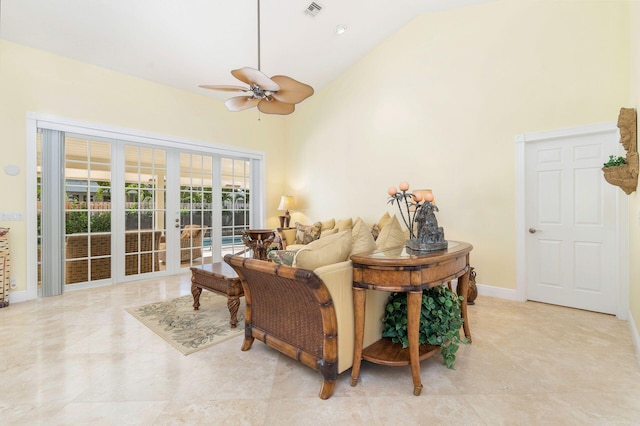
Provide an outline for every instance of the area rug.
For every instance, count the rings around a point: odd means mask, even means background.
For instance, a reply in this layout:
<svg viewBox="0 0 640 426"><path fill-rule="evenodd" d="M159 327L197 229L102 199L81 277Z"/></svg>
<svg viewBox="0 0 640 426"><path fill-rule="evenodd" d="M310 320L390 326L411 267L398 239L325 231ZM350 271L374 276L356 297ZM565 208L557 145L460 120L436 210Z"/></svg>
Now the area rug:
<svg viewBox="0 0 640 426"><path fill-rule="evenodd" d="M193 297L189 295L180 297L166 301L153 303L143 306L125 309L133 316L185 355L204 349L244 333L244 302L242 298L238 316L238 322L237 327L232 329L229 323L230 315L227 306L227 298L204 290L200 298L200 307L198 311L193 310Z"/></svg>

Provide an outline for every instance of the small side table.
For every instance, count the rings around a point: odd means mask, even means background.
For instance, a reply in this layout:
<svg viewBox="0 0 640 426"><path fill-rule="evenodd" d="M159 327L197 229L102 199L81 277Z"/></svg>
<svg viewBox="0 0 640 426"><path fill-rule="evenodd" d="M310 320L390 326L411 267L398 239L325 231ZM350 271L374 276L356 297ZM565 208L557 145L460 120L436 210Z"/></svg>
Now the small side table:
<svg viewBox="0 0 640 426"><path fill-rule="evenodd" d="M245 230L242 235L242 241L248 248L252 250L254 259L267 260L267 250L271 245L275 238L275 232L269 229L249 230Z"/></svg>
<svg viewBox="0 0 640 426"><path fill-rule="evenodd" d="M193 308L198 311L200 305L199 301L202 290L202 288L224 296L228 298L227 304L230 314L230 324L231 328L235 328L238 322L237 318L240 302L239 298L244 295L242 284L240 279L233 268L224 262L217 262L215 263L196 266L189 268L192 272L191 283L192 281L191 290L194 300Z"/></svg>
<svg viewBox="0 0 640 426"><path fill-rule="evenodd" d="M469 262L469 252L473 249L469 243L449 241L448 249L425 253L411 252L404 247L377 250L372 252L352 255L355 335L354 355L351 379L351 387L357 384L362 359L379 364L394 366L411 365L415 396L420 395L422 388L420 369L420 361L438 352L441 347L426 345L419 346L419 329L422 295L423 290L458 278L457 294L464 296L461 306L465 336L471 341L471 337L467 314L467 293L470 269ZM402 349L402 345L393 343L391 339L383 338L363 349L366 294L367 289L391 292L406 292L408 301L407 324L408 349Z"/></svg>

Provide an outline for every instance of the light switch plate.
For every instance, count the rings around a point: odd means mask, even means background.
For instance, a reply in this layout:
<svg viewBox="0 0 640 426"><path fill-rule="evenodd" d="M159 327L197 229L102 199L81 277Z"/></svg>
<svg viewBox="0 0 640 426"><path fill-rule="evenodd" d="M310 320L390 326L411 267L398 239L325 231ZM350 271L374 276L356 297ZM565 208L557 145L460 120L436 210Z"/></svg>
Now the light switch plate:
<svg viewBox="0 0 640 426"><path fill-rule="evenodd" d="M0 221L20 221L24 220L24 216L22 212L0 212Z"/></svg>

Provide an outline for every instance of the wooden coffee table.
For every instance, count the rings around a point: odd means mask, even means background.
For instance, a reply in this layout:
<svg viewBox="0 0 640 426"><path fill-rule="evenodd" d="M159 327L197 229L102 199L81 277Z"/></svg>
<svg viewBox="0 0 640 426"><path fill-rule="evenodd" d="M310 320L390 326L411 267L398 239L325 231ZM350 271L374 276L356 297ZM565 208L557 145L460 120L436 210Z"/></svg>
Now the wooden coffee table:
<svg viewBox="0 0 640 426"><path fill-rule="evenodd" d="M202 290L205 289L224 296L228 298L227 304L230 314L230 324L231 328L235 328L238 322L237 315L240 303L239 298L244 295L242 284L240 279L236 273L230 266L223 262L195 266L190 268L192 272L191 283L192 281L191 290L194 300L193 308L198 311L200 305L199 300Z"/></svg>

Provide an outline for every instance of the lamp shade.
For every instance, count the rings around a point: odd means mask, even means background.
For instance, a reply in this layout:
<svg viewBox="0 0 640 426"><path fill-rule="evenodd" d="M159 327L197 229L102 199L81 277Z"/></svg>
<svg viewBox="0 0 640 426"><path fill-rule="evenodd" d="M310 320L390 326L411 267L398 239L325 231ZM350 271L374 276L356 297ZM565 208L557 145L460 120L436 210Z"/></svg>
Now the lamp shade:
<svg viewBox="0 0 640 426"><path fill-rule="evenodd" d="M291 209L295 207L294 199L293 196L286 195L282 195L281 198L280 203L278 207L278 210L287 210Z"/></svg>

